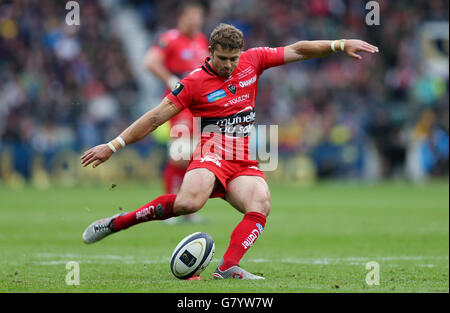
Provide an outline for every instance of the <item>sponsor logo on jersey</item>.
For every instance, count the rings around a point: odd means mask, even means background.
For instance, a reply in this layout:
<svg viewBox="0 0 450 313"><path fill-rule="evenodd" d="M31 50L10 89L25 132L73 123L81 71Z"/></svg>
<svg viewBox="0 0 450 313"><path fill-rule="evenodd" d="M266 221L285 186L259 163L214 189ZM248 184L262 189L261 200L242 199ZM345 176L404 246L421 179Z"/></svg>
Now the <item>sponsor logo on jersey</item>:
<svg viewBox="0 0 450 313"><path fill-rule="evenodd" d="M240 125L236 125L234 126L226 126L222 129L224 134L227 135L233 136L246 137L250 133L254 126L252 125L244 125L246 126Z"/></svg>
<svg viewBox="0 0 450 313"><path fill-rule="evenodd" d="M209 103L211 103L223 98L226 97L226 94L224 90L223 89L219 89L210 93L206 96L208 100Z"/></svg>
<svg viewBox="0 0 450 313"><path fill-rule="evenodd" d="M201 132L215 132L220 133L231 136L238 137L247 137L253 128L253 124L256 118L256 114L253 108L249 107L250 109L246 111L237 113L223 118L201 118Z"/></svg>
<svg viewBox="0 0 450 313"><path fill-rule="evenodd" d="M244 81L240 81L239 84L239 86L243 88L251 85L257 81L257 77L255 74L253 77L248 80Z"/></svg>
<svg viewBox="0 0 450 313"><path fill-rule="evenodd" d="M250 98L250 94L245 94L232 99L228 101L225 105L225 107L239 103L243 101L251 99Z"/></svg>
<svg viewBox="0 0 450 313"><path fill-rule="evenodd" d="M179 96L177 95L183 90L184 86L181 82L179 82L174 86L176 87L172 90L172 94L175 96Z"/></svg>
<svg viewBox="0 0 450 313"><path fill-rule="evenodd" d="M227 88L231 93L235 94L236 92L236 86L232 85L228 86Z"/></svg>
<svg viewBox="0 0 450 313"><path fill-rule="evenodd" d="M245 123L252 123L254 122L256 118L256 114L253 110L252 110L244 112L228 117L218 120L216 124L219 126L230 126Z"/></svg>

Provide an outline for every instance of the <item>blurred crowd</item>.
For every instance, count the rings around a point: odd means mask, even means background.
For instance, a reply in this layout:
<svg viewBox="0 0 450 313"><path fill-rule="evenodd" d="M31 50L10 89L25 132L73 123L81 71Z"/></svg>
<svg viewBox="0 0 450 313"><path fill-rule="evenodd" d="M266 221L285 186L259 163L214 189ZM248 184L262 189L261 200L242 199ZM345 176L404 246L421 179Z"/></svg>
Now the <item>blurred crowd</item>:
<svg viewBox="0 0 450 313"><path fill-rule="evenodd" d="M23 175L29 176L30 159L35 152L44 154L47 162L51 161L53 155L63 149L79 149L104 142L104 137L111 137L117 130L112 129L116 124L120 128L127 125L131 119L130 110L138 92L137 86L129 68L121 43L112 31L108 17L96 1L81 1L81 26L70 26L66 24L65 17L68 12L62 1L15 0L0 4L0 81L0 145L11 148Z"/></svg>
<svg viewBox="0 0 450 313"><path fill-rule="evenodd" d="M429 67L427 49L435 49L446 57L448 66L448 28L445 41L441 37L428 39L421 36L426 23L448 22L449 15L448 0L413 1L380 1L380 25L367 26L365 18L368 11L361 1L339 0L276 1L270 0L212 0L203 2L208 8L204 30L207 35L220 22L232 23L245 32L246 48L261 46L282 46L301 40L352 38L362 39L379 47L380 53L373 56L364 55L363 61L356 61L341 54L322 59L314 59L269 70L261 77L256 107L258 124L279 124L279 151L282 158L308 154L314 161L319 177L362 177L372 170L368 164L379 163L375 176L386 177L403 175L412 151L418 155L425 171L431 175L448 175L449 91L448 69ZM121 43L115 35L108 15L96 1L79 1L81 8L81 27L68 27L63 19L67 11L58 1L15 0L0 3L0 147L13 147L20 156L37 152L50 156L65 148L78 150L109 140L135 119L131 113L139 92ZM154 34L175 26L177 0L147 1L121 1L122 5L132 7L137 11L149 33Z"/></svg>

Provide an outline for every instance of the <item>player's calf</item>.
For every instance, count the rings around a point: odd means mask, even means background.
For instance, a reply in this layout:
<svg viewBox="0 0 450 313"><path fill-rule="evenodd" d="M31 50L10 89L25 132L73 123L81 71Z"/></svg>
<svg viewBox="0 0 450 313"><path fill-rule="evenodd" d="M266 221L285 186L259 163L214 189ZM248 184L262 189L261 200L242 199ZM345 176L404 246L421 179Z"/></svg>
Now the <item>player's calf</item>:
<svg viewBox="0 0 450 313"><path fill-rule="evenodd" d="M259 237L264 229L266 222L266 218L263 214L256 212L250 212L245 214L242 220L232 232L229 245L224 255L222 264L218 267L221 271L225 271L233 266L237 266L244 255Z"/></svg>
<svg viewBox="0 0 450 313"><path fill-rule="evenodd" d="M113 224L114 230L118 231L129 227L139 223L155 220L163 220L177 216L179 215L173 211L174 203L177 196L173 194L164 195L157 197L157 198L141 207L137 210L129 213L123 216L120 216L114 220Z"/></svg>

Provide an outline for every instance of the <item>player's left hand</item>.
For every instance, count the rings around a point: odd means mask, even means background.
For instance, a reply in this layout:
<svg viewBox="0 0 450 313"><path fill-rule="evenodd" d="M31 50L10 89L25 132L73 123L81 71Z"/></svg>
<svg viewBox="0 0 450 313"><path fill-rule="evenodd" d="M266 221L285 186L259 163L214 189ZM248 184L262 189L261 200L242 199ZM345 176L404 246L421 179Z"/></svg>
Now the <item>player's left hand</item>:
<svg viewBox="0 0 450 313"><path fill-rule="evenodd" d="M101 144L90 149L85 152L84 153L81 158L81 164L85 167L94 162L93 166L94 168L106 161L110 158L113 153L113 151L105 144Z"/></svg>
<svg viewBox="0 0 450 313"><path fill-rule="evenodd" d="M372 45L364 41L360 40L358 40L350 39L345 41L344 51L351 57L360 60L362 59L362 56L358 54L358 52L377 53L379 52L378 47Z"/></svg>

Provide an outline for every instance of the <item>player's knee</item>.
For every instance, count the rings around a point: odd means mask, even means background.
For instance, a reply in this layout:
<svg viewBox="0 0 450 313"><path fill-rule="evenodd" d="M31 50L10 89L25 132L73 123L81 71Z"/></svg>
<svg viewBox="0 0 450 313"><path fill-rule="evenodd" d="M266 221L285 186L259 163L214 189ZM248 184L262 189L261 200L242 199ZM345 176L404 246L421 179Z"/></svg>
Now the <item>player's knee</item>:
<svg viewBox="0 0 450 313"><path fill-rule="evenodd" d="M177 197L177 198L174 204L174 212L179 215L184 215L191 214L196 212L202 208L204 204L202 200L197 197Z"/></svg>
<svg viewBox="0 0 450 313"><path fill-rule="evenodd" d="M266 190L260 195L259 200L259 207L261 212L259 212L267 217L268 217L270 213L271 205L270 192L267 190Z"/></svg>
<svg viewBox="0 0 450 313"><path fill-rule="evenodd" d="M268 198L264 200L262 204L262 211L263 213L262 214L266 216L264 217L268 217L269 216L271 207L270 200L269 198Z"/></svg>
<svg viewBox="0 0 450 313"><path fill-rule="evenodd" d="M267 217L269 216L271 207L270 196L268 195L263 197L262 197L252 203L248 205L245 211L248 212L257 212Z"/></svg>

